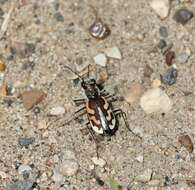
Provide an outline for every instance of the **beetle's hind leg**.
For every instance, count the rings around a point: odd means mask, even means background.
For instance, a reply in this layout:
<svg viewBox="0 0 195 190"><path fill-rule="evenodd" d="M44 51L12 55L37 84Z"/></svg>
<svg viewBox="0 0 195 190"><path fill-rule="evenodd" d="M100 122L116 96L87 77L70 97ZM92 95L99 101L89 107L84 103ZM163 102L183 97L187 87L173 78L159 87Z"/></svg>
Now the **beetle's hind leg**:
<svg viewBox="0 0 195 190"><path fill-rule="evenodd" d="M96 154L98 159L99 157L98 148L99 150L98 142L91 127L92 126L88 126L90 125L89 121L86 125L90 133L92 138L95 143L96 147Z"/></svg>
<svg viewBox="0 0 195 190"><path fill-rule="evenodd" d="M126 114L123 110L122 112L122 109L115 109L114 111L113 109L113 114L114 112L115 116L119 116L122 117L125 123L126 128L134 135L140 138L141 140L142 138L140 136L133 132L131 128L130 128L128 123L127 120Z"/></svg>

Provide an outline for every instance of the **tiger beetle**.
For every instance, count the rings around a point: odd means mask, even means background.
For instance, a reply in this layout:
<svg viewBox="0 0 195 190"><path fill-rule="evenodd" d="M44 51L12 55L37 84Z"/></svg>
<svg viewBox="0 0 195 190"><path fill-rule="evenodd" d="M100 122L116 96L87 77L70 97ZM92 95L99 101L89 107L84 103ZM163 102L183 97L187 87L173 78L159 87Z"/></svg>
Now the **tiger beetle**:
<svg viewBox="0 0 195 190"><path fill-rule="evenodd" d="M89 65L88 68L88 75L87 79L84 80L78 73L74 71L69 67L65 65L65 68L69 70L73 73L79 78L81 82L81 86L84 91L86 98L78 99L73 100L76 106L84 105L79 109L79 110L74 113L76 114L81 113L83 110L85 115L87 113L88 121L86 125L96 145L96 152L98 157L98 151L97 140L95 136L95 134L107 136L111 136L114 135L118 128L118 122L116 118L118 116L122 116L123 119L125 123L126 128L133 134L136 136L140 137L131 130L127 121L125 112L124 112L120 109L112 109L112 107L111 103L118 100L118 99L115 95L111 95L103 89L102 90L102 85L98 83L95 79L91 78L89 78ZM75 117L74 119L75 119L79 117Z"/></svg>

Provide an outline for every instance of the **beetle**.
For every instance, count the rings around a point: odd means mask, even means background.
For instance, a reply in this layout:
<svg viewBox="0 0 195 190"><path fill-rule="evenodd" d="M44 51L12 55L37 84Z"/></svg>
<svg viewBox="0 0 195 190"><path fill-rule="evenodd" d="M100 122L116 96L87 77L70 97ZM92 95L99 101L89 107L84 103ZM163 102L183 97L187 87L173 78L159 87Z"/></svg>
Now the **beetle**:
<svg viewBox="0 0 195 190"><path fill-rule="evenodd" d="M135 135L139 136L133 132L130 128L127 121L125 112L124 112L120 109L112 109L112 105L111 103L119 99L114 95L111 95L103 89L99 83L93 78L89 78L89 66L88 69L88 78L84 80L80 75L67 66L65 66L65 67L76 75L77 75L81 82L81 86L84 91L86 98L79 99L73 100L77 106L82 105L84 106L79 109L79 110L74 113L80 113L83 109L86 113L88 118L87 127L88 128L91 135L96 144L96 149L97 147L97 141L95 137L95 134L107 136L111 136L114 135L118 128L118 122L116 116L118 115L122 116L123 119L128 130ZM97 154L98 156L98 152L97 150Z"/></svg>

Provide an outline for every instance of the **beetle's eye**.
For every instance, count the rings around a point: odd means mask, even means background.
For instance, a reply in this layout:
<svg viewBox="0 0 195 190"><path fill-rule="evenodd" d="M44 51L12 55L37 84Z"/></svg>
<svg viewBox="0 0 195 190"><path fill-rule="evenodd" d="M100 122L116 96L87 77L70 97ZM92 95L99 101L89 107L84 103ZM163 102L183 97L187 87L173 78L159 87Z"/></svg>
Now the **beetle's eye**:
<svg viewBox="0 0 195 190"><path fill-rule="evenodd" d="M92 84L92 85L96 84L96 83L95 79L91 79L90 84Z"/></svg>

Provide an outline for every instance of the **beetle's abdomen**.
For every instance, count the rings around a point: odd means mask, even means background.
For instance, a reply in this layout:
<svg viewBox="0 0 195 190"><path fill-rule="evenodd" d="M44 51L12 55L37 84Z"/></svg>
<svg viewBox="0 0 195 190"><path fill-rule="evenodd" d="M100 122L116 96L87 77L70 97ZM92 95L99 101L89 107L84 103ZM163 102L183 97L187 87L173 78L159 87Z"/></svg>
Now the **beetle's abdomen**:
<svg viewBox="0 0 195 190"><path fill-rule="evenodd" d="M89 120L92 127L92 128L96 133L101 134L108 133L106 134L111 135L116 125L116 121L109 104L105 99L104 97L99 97L95 99L91 99L87 102L86 106Z"/></svg>

